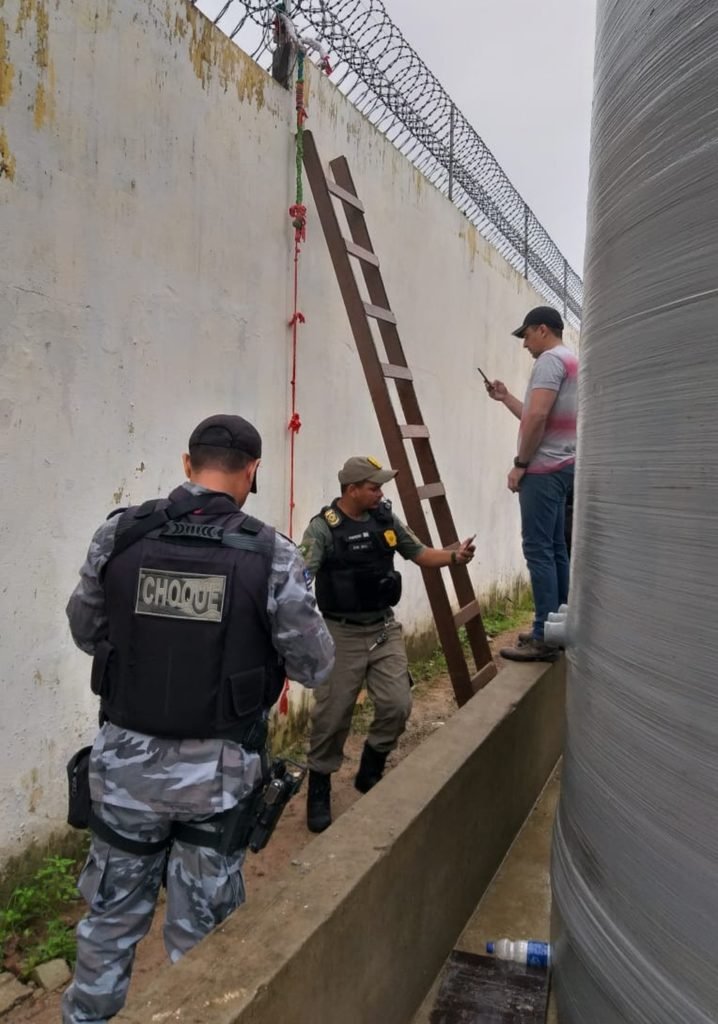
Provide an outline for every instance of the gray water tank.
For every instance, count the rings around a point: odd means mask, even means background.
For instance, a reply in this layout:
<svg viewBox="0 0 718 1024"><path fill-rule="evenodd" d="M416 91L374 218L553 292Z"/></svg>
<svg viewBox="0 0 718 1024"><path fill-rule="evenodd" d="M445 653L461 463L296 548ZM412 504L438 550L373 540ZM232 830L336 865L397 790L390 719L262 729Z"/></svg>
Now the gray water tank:
<svg viewBox="0 0 718 1024"><path fill-rule="evenodd" d="M561 1024L715 1024L718 1019L718 0L599 0L584 313L581 346L579 448L570 621L575 644L569 651L568 741L553 857L555 980Z"/></svg>

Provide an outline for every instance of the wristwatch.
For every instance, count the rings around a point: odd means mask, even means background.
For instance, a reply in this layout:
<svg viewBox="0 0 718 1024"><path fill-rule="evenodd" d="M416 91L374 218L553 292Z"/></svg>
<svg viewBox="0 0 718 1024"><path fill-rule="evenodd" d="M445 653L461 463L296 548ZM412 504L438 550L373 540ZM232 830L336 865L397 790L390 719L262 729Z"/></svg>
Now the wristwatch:
<svg viewBox="0 0 718 1024"><path fill-rule="evenodd" d="M513 464L515 468L523 469L527 469L529 466L529 462L523 462L519 460L518 456L513 459Z"/></svg>

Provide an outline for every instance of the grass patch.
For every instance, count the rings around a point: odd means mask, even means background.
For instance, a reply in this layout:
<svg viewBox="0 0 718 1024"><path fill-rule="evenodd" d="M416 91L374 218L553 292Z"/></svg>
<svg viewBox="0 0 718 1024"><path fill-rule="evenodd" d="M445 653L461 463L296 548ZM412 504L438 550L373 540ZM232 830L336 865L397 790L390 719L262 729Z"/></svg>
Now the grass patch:
<svg viewBox="0 0 718 1024"><path fill-rule="evenodd" d="M533 604L530 591L525 584L518 582L508 591L492 591L482 605L482 618L487 637L493 639L502 633L516 629L529 623L533 615ZM447 674L448 670L442 647L437 647L426 657L410 660L409 669L414 683L413 696L415 700L430 690L436 680ZM355 705L352 720L351 732L356 735L367 735L374 715L374 706L369 696L365 694L365 700ZM459 635L465 654L470 658L470 647L465 627L461 627Z"/></svg>
<svg viewBox="0 0 718 1024"><path fill-rule="evenodd" d="M291 760L302 764L306 764L307 754L307 745L309 733L309 728L307 723L290 743L286 743L282 745L271 744L271 752L273 757Z"/></svg>
<svg viewBox="0 0 718 1024"><path fill-rule="evenodd" d="M74 928L76 915L73 906L79 899L76 883L79 865L75 858L50 855L46 857L41 865L25 884L19 885L13 890L6 905L0 912L0 957L4 966L25 979L37 965L55 958L61 958L74 965L76 954Z"/></svg>
<svg viewBox="0 0 718 1024"><path fill-rule="evenodd" d="M508 592L491 591L482 608L482 618L487 636L491 639L504 632L515 629L527 623L533 617L533 603L530 590L525 584L515 584Z"/></svg>
<svg viewBox="0 0 718 1024"><path fill-rule="evenodd" d="M505 632L518 628L528 623L533 615L533 604L529 588L518 582L510 591L492 591L482 605L482 619L487 636L490 640ZM434 681L441 676L446 674L448 670L443 650L439 647L425 658L411 660L409 668L415 684L414 695L418 697L429 689ZM470 657L470 648L465 627L461 627L459 635L465 654Z"/></svg>

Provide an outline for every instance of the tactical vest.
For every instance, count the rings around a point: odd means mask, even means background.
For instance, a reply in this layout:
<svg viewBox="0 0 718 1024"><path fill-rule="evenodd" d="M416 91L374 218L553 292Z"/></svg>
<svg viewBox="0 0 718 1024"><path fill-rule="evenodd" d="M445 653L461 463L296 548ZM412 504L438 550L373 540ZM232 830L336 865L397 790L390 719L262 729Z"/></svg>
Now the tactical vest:
<svg viewBox="0 0 718 1024"><path fill-rule="evenodd" d="M283 665L273 647L267 609L268 583L272 565L275 530L241 512L228 496L212 492L195 496L179 487L168 498L127 509L120 515L113 551L103 573L108 629L107 639L98 645L92 668L92 690L101 697L103 715L116 725L152 735L196 739L215 737L242 739L278 698L284 681Z"/></svg>
<svg viewBox="0 0 718 1024"><path fill-rule="evenodd" d="M401 595L401 575L392 568L397 541L390 501L385 501L376 509L369 511L369 518L364 521L352 520L340 510L336 501L321 510L319 515L329 526L332 538L332 551L322 563L316 575L315 588L317 603L322 612L336 614L386 610L399 602Z"/></svg>

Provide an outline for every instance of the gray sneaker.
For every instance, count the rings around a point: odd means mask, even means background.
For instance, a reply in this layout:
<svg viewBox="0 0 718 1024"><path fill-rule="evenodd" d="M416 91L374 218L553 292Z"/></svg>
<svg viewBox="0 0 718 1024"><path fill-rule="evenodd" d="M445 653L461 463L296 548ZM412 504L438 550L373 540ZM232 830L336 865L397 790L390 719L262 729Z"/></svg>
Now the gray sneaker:
<svg viewBox="0 0 718 1024"><path fill-rule="evenodd" d="M520 662L527 662L540 661L553 662L559 659L559 652L555 647L551 647L544 643L537 641L532 637L530 641L523 643L519 642L516 647L500 649L500 654L504 659Z"/></svg>

